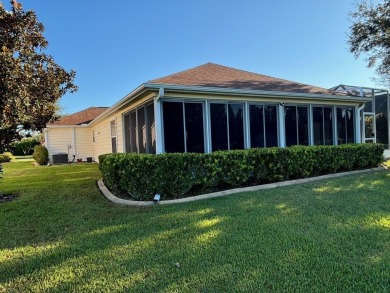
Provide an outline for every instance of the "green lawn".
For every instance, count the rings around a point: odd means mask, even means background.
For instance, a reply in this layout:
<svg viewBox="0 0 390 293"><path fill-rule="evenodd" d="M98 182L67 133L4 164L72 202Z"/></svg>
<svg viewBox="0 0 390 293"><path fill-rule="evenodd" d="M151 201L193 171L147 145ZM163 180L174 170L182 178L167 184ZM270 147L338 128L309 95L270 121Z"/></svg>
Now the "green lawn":
<svg viewBox="0 0 390 293"><path fill-rule="evenodd" d="M18 194L16 201L0 204L0 292L383 292L390 292L390 173L383 171L350 176L335 180L318 182L177 205L136 208L113 205L102 196L96 186L96 181L100 176L97 165L88 163L58 166L33 167L31 162L4 163L4 178L0 184L0 190L7 194Z"/></svg>

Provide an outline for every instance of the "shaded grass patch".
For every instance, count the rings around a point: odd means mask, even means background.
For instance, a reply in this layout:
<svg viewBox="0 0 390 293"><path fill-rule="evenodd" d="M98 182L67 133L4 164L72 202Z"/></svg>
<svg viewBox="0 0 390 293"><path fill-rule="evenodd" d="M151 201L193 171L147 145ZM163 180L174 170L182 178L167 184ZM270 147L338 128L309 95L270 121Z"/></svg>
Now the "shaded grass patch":
<svg viewBox="0 0 390 293"><path fill-rule="evenodd" d="M96 180L101 176L96 164L80 164L34 167L27 162L5 164L5 175L0 187L3 192L17 194L19 199L0 206L0 258L0 291L46 292L97 291L126 292L286 292L297 291L386 292L390 286L390 217L389 172L382 171L287 187L170 206L157 206L141 208L117 206L107 201L96 188Z"/></svg>

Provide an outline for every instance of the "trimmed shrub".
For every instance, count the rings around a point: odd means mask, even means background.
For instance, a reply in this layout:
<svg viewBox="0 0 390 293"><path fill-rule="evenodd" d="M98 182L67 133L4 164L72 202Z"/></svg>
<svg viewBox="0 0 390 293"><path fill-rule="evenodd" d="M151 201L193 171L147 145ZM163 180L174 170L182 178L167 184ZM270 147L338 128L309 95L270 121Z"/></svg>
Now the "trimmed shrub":
<svg viewBox="0 0 390 293"><path fill-rule="evenodd" d="M15 158L12 154L11 152L5 152L2 154L9 157L12 162L13 160L14 162Z"/></svg>
<svg viewBox="0 0 390 293"><path fill-rule="evenodd" d="M98 156L99 165L100 164L102 164L105 158L109 155L111 154L109 153L107 154L103 154Z"/></svg>
<svg viewBox="0 0 390 293"><path fill-rule="evenodd" d="M383 161L384 146L380 144L352 144L337 146L296 146L285 148L268 148L228 151L220 151L209 154L183 153L171 153L158 155L140 154L107 154L99 156L100 168L105 184L113 191L130 197L136 200L151 200L156 192L160 193L162 199L179 198L214 191L307 177L352 170L375 167Z"/></svg>
<svg viewBox="0 0 390 293"><path fill-rule="evenodd" d="M11 158L7 155L3 154L0 154L0 163L9 162L11 161Z"/></svg>
<svg viewBox="0 0 390 293"><path fill-rule="evenodd" d="M34 160L40 165L46 165L48 162L48 151L46 147L41 145L38 145L34 147L34 151L33 156Z"/></svg>

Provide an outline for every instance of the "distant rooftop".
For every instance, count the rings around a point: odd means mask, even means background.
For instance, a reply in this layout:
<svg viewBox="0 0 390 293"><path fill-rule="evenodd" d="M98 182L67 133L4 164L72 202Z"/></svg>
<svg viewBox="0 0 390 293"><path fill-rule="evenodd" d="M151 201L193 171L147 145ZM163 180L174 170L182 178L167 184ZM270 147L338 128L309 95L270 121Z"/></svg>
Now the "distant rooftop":
<svg viewBox="0 0 390 293"><path fill-rule="evenodd" d="M48 125L78 125L87 124L90 122L102 113L108 109L108 107L91 107L73 114L62 117L56 121L53 122Z"/></svg>
<svg viewBox="0 0 390 293"><path fill-rule="evenodd" d="M196 67L170 75L149 81L149 83L156 84L164 84L175 85L192 86L213 87L224 88L245 89L271 91L289 92L315 94L338 95L345 95L343 93L327 89L314 86L286 80L264 75L241 70L212 63L209 63Z"/></svg>

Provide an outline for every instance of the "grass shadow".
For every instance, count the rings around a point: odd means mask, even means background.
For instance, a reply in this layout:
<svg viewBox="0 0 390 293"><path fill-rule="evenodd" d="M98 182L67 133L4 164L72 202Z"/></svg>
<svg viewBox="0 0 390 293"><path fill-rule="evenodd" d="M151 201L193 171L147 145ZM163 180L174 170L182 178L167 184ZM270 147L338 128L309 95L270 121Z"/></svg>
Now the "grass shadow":
<svg viewBox="0 0 390 293"><path fill-rule="evenodd" d="M389 181L388 172L379 172L269 190L242 194L172 206L158 206L143 208L123 207L111 204L103 198L96 187L96 181L100 176L96 167L81 166L74 169L63 166L56 173L46 174L48 169L33 170L58 181L52 190L37 184L23 185L19 200L0 207L0 233L7 238L0 238L0 290L51 292L77 291L90 292L102 291L123 292L187 292L212 291L216 292L291 291L293 287L299 291L340 291L345 292L370 291L383 292L390 287L390 241L389 224L390 220ZM5 190L11 190L21 177L5 184ZM24 171L15 169L15 173Z"/></svg>

